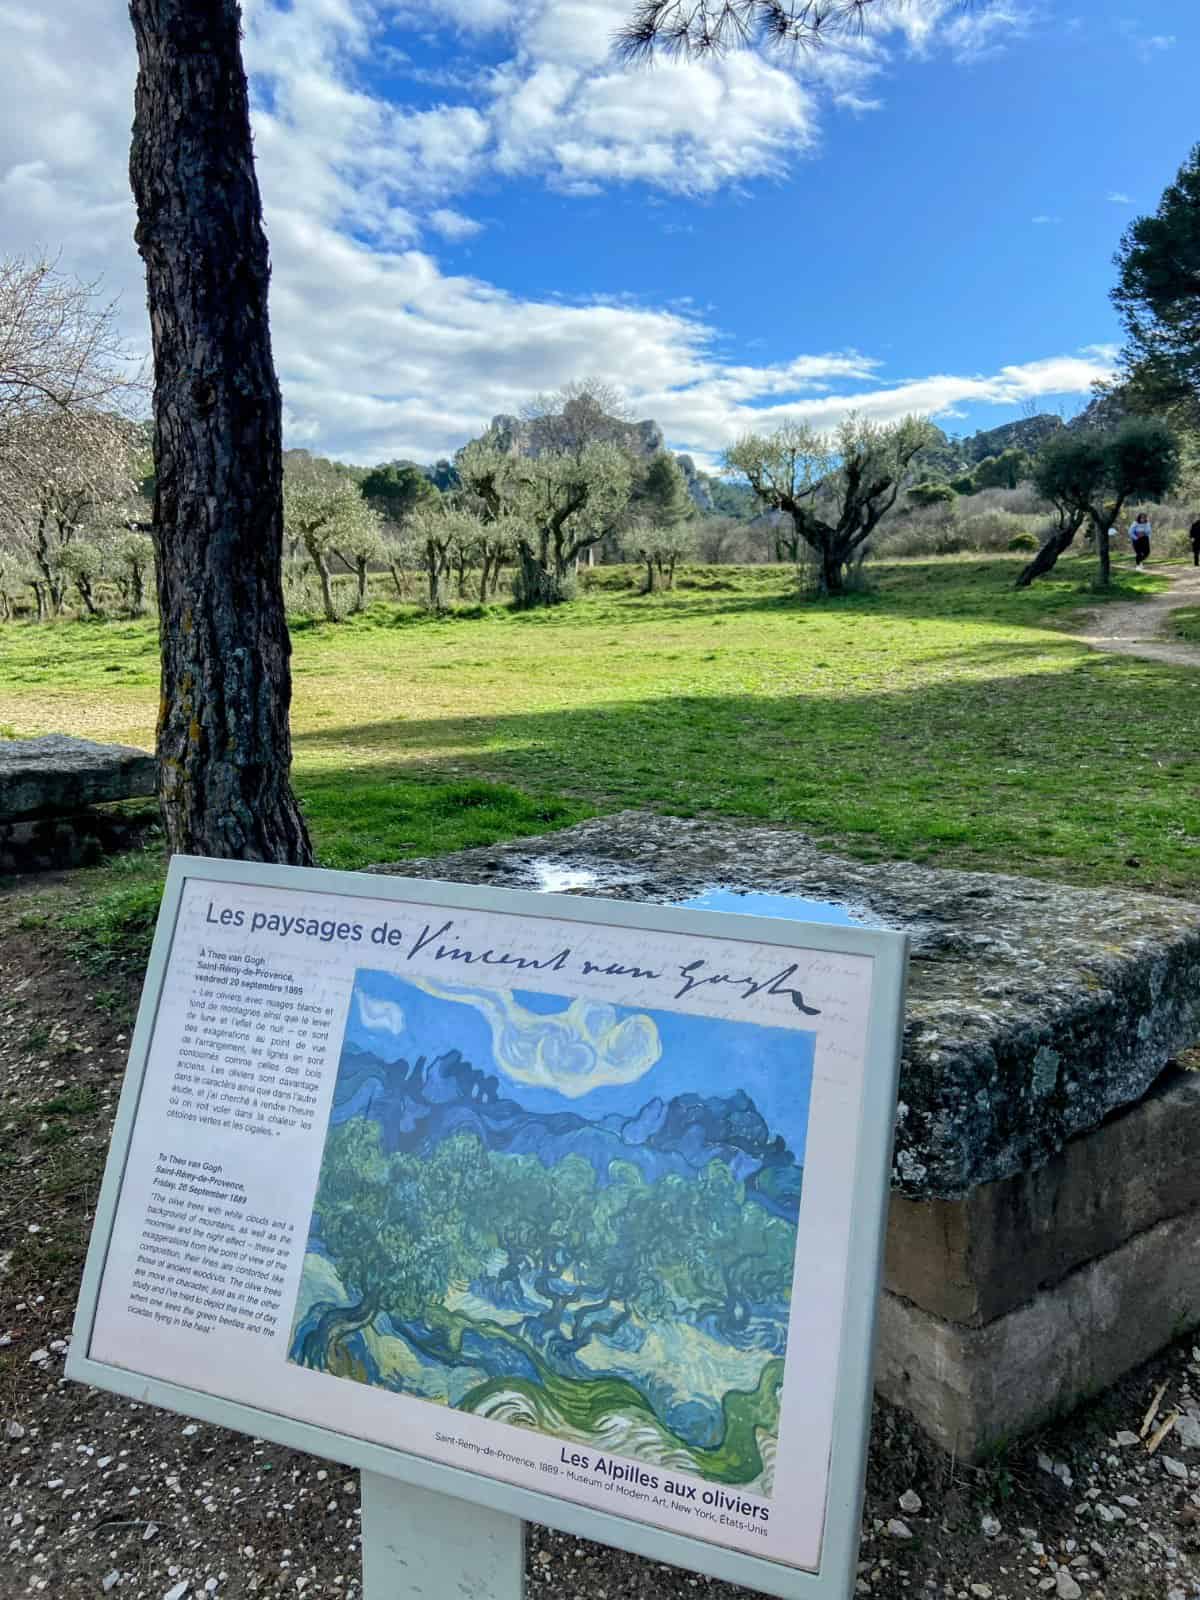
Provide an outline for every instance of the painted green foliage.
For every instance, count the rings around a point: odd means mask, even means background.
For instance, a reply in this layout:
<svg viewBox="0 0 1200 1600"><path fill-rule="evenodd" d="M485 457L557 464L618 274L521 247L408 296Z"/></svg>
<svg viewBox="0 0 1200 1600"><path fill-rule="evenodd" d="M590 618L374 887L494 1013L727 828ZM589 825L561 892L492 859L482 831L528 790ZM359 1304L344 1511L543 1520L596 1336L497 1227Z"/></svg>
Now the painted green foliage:
<svg viewBox="0 0 1200 1600"><path fill-rule="evenodd" d="M385 1153L378 1121L359 1115L330 1130L316 1200L322 1248L347 1296L345 1303L314 1305L298 1323L293 1359L321 1370L373 1382L354 1336L367 1331L399 1336L422 1357L477 1375L456 1403L553 1432L596 1428L616 1410L631 1429L651 1425L671 1437L645 1386L604 1366L627 1328L683 1323L706 1332L714 1347L748 1348L750 1319L772 1305L783 1328L790 1302L795 1226L753 1202L725 1163L714 1159L693 1178L671 1174L649 1181L631 1162L614 1161L601 1181L588 1161L573 1153L547 1165L536 1156L491 1150L475 1134L457 1133L424 1154ZM764 1348L744 1384L707 1396L719 1424L706 1438L686 1441L696 1470L722 1482L748 1483L763 1471L759 1431L776 1426L783 1361ZM479 1361L479 1340L501 1354L493 1372ZM474 1295L471 1314L455 1308L455 1296ZM515 1399L525 1409L513 1419L502 1410ZM591 1348L592 1365L581 1368L579 1357Z"/></svg>

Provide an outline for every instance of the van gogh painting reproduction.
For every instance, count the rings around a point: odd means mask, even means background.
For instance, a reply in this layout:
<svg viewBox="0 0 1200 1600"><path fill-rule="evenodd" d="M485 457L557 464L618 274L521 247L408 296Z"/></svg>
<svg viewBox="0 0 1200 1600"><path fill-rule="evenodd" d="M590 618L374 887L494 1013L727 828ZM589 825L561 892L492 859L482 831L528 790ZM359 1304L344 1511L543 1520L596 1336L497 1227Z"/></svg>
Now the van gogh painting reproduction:
<svg viewBox="0 0 1200 1600"><path fill-rule="evenodd" d="M463 987L362 970L356 975L291 1336L290 1359L296 1364L769 1495L790 1309L814 1044L806 1032L526 992Z"/></svg>

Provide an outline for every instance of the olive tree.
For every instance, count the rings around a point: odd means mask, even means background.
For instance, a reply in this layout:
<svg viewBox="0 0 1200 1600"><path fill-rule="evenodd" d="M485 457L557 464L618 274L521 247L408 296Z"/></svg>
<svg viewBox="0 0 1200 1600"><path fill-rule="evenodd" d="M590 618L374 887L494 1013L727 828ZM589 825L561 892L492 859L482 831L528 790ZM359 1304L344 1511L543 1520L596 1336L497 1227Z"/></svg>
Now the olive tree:
<svg viewBox="0 0 1200 1600"><path fill-rule="evenodd" d="M674 588L676 567L680 561L696 552L696 533L691 521L681 521L671 525L657 525L647 520L634 522L624 540L646 570L644 593Z"/></svg>
<svg viewBox="0 0 1200 1600"><path fill-rule="evenodd" d="M1160 420L1132 417L1108 433L1093 431L1055 433L1043 444L1034 463L1033 480L1038 492L1056 508L1055 528L1016 580L1017 587L1025 587L1050 570L1088 520L1096 538L1102 586L1110 579L1109 529L1117 523L1126 504L1133 498L1160 500L1174 487L1180 468L1180 445L1172 429Z"/></svg>
<svg viewBox="0 0 1200 1600"><path fill-rule="evenodd" d="M355 614L363 611L366 604L369 569L372 563L382 563L386 555L380 518L369 506L369 518L353 518L333 548L338 558L355 576L355 593L351 608Z"/></svg>
<svg viewBox="0 0 1200 1600"><path fill-rule="evenodd" d="M87 540L78 540L63 547L57 554L56 563L64 578L74 586L89 616L99 616L96 588L104 574L105 561L104 553L99 546Z"/></svg>
<svg viewBox="0 0 1200 1600"><path fill-rule="evenodd" d="M337 622L338 614L332 583L331 555L351 570L357 570L358 557L354 552L365 550L359 586L360 596L365 593L365 573L368 562L381 556L378 515L363 497L355 480L328 461L295 451L288 456L283 478L284 526L287 536L303 546L320 580L324 616L328 622ZM348 553L347 559L338 554L343 547Z"/></svg>
<svg viewBox="0 0 1200 1600"><path fill-rule="evenodd" d="M450 569L452 552L457 545L469 545L478 539L481 529L480 519L469 511L443 501L420 506L407 520L406 528L419 553L427 578L427 605L430 612L439 613L447 607L442 584Z"/></svg>
<svg viewBox="0 0 1200 1600"><path fill-rule="evenodd" d="M783 425L770 434L747 434L724 454L725 471L744 476L763 508L781 512L791 519L796 551L801 541L813 551L817 561L817 581L821 594L842 594L847 564L862 551L881 519L894 505L914 457L935 439L935 431L927 420L911 416L890 424L877 423L853 414L842 421L830 436L805 423Z"/></svg>
<svg viewBox="0 0 1200 1600"><path fill-rule="evenodd" d="M456 459L462 483L485 507L485 520L494 522L506 516L515 532L516 575L513 596L519 608L555 605L568 597L569 576L578 556L617 528L629 505L633 478L631 460L622 448L608 443L588 443L576 453L546 453L533 458L515 456L477 444L468 445Z"/></svg>
<svg viewBox="0 0 1200 1600"><path fill-rule="evenodd" d="M153 581L154 565L154 546L151 537L130 528L115 539L105 552L108 573L118 590L131 617L140 618L146 614L146 602L147 576Z"/></svg>

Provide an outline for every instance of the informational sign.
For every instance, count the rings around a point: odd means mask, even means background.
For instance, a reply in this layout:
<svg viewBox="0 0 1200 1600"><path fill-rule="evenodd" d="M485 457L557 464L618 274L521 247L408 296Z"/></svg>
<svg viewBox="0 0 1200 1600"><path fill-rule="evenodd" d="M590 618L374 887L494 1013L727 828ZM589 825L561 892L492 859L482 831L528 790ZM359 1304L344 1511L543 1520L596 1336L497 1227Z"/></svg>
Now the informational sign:
<svg viewBox="0 0 1200 1600"><path fill-rule="evenodd" d="M71 1376L435 1490L784 1596L846 1594L857 1548L873 1338L901 1022L904 937L887 932L418 881L176 858L170 873L96 1223L68 1370Z"/></svg>

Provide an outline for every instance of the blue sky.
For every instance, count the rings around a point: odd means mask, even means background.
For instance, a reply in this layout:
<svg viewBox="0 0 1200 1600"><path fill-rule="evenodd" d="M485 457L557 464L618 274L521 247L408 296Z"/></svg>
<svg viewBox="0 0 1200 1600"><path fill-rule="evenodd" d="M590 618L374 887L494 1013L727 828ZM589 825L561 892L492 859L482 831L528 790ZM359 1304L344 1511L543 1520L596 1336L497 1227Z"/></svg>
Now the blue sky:
<svg viewBox="0 0 1200 1600"><path fill-rule="evenodd" d="M1156 201L1196 137L1194 63L1200 56L1200 7L1176 0L899 0L867 40L805 59L739 56L714 64L625 72L607 54L626 0L247 0L245 50L255 106L256 147L274 266L271 315L291 442L359 461L448 454L489 419L573 378L596 375L622 386L635 415L657 417L672 444L708 464L744 428L804 416L826 425L852 406L882 418L923 410L954 431L992 425L1033 407L1074 410L1110 361L1119 333L1107 296L1121 227ZM7 47L0 65L0 253L61 252L62 268L102 279L119 300L130 343L146 345L145 315L125 176L134 56L122 0L54 0L40 9L0 0Z"/></svg>
<svg viewBox="0 0 1200 1600"><path fill-rule="evenodd" d="M457 1048L476 1069L499 1074L503 1092L529 1109L543 1113L569 1111L595 1121L610 1113L632 1116L655 1095L664 1099L686 1093L726 1097L741 1087L753 1099L773 1132L783 1133L793 1151L801 1160L811 1090L813 1035L808 1032L734 1023L662 1010L649 1011L661 1041L661 1055L631 1084L600 1086L585 1095L571 1097L515 1079L507 1073L494 1048L492 1027L477 1006L438 999L393 974L360 970L346 1026L346 1039L386 1060L430 1058ZM514 990L513 997L526 1012L545 1017L564 1016L568 998ZM616 1017L628 1018L644 1014L616 1006ZM359 998L369 999L366 1013Z"/></svg>

